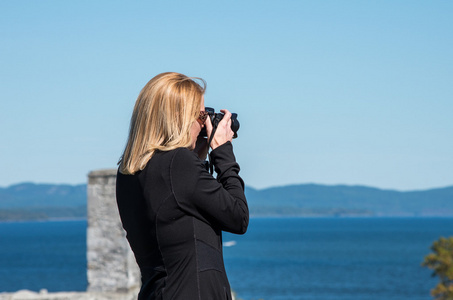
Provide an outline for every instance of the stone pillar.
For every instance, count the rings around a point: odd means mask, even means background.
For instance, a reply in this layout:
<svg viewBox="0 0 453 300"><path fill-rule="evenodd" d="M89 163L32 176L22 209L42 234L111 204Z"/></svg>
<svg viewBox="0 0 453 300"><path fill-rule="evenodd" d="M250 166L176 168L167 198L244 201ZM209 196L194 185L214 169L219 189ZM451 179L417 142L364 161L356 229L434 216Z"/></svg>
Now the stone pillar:
<svg viewBox="0 0 453 300"><path fill-rule="evenodd" d="M116 181L116 170L111 169L107 170L99 170L90 172L88 176L87 199L88 218L87 241L87 258L88 266L87 270L88 286L88 292L122 292L126 293L138 288L140 280L140 273L134 257L129 245L125 237L125 232L122 227L116 203L115 187Z"/></svg>

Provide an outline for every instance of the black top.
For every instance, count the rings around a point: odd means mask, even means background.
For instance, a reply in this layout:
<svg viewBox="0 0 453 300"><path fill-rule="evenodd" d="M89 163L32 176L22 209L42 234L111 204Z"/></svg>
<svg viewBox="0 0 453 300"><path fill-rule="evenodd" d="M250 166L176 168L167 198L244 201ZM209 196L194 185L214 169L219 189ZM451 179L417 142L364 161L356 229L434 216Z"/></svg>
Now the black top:
<svg viewBox="0 0 453 300"><path fill-rule="evenodd" d="M239 166L235 160L231 142L226 143L211 152L211 160L218 175L217 180L212 177L196 154L184 147L165 152L158 151L152 157L144 169L134 175L125 175L118 172L116 187L117 202L123 226L127 233L127 237L141 271L142 285L138 299L180 299L189 300L193 299L204 300L231 299L230 289L223 262L221 231L243 234L247 229L249 218L248 208L244 192L244 182L239 176Z"/></svg>

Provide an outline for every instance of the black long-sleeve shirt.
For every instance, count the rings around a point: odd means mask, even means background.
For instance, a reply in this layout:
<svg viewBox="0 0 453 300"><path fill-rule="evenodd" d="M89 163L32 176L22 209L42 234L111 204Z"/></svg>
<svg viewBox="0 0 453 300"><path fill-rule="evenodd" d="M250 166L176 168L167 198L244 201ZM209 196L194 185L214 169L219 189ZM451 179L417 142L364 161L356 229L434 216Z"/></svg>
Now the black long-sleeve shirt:
<svg viewBox="0 0 453 300"><path fill-rule="evenodd" d="M222 249L222 231L243 234L247 230L249 218L248 208L244 192L244 182L238 175L240 166L236 163L232 148L232 144L229 142L220 146L211 152L211 160L218 175L216 180L207 171L203 163L194 152L184 148L163 152L156 152L143 170L133 175L124 175L118 172L116 190L118 207L123 226L127 233L127 237L141 271L142 285L138 299L193 299L204 300L231 299L230 288L224 267Z"/></svg>

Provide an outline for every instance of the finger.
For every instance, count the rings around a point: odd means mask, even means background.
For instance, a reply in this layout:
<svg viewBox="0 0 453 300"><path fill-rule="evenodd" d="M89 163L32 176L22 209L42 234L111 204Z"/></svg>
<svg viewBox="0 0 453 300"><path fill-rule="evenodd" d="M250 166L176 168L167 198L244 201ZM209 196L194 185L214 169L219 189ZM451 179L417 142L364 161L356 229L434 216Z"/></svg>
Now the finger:
<svg viewBox="0 0 453 300"><path fill-rule="evenodd" d="M210 135L211 131L212 133L212 129L213 127L212 126L211 119L208 117L205 122L205 124L208 135Z"/></svg>
<svg viewBox="0 0 453 300"><path fill-rule="evenodd" d="M226 109L221 109L220 111L225 114L225 117L229 116L227 117L231 118L231 114L232 115L230 111Z"/></svg>
<svg viewBox="0 0 453 300"><path fill-rule="evenodd" d="M228 123L231 119L232 114L227 109L223 109L220 111L224 113L224 116L221 121L222 122L226 125L225 123Z"/></svg>

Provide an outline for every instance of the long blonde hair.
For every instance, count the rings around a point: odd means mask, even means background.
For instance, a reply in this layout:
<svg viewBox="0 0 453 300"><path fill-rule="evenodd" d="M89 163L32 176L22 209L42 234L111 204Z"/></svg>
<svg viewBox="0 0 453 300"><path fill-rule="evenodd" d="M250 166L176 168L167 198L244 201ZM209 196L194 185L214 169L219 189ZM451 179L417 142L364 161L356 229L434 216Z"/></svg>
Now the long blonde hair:
<svg viewBox="0 0 453 300"><path fill-rule="evenodd" d="M201 104L206 87L206 82L200 78L191 78L179 73L168 72L159 74L150 80L141 91L136 101L131 119L128 139L124 152L119 161L120 172L124 174L135 174L138 170L143 170L156 150L167 151L182 147L189 147L191 143L190 129L193 123L198 117ZM198 84L195 80L201 81L202 85Z"/></svg>

